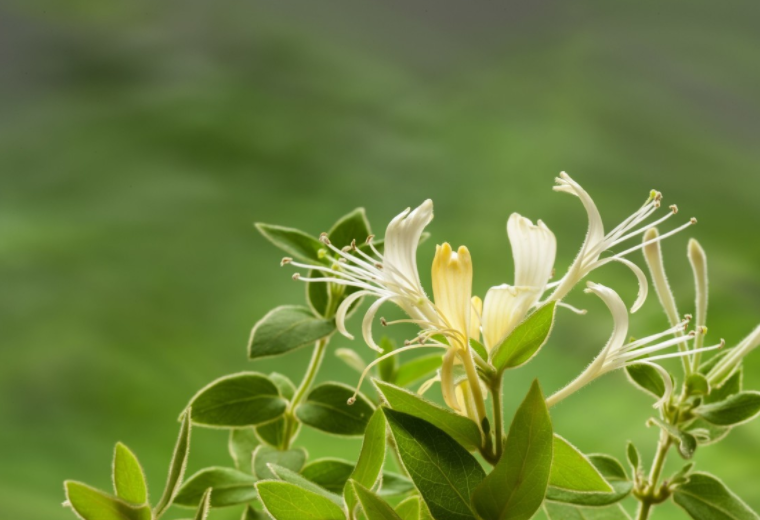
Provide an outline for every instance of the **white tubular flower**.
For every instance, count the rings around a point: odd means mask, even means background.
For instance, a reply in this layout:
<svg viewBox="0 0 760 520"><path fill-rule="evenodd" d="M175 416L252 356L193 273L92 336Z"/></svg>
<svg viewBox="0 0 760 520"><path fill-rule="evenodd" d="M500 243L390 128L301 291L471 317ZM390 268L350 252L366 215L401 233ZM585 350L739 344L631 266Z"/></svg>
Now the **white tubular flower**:
<svg viewBox="0 0 760 520"><path fill-rule="evenodd" d="M639 283L639 295L630 310L634 313L645 301L647 293L647 282L643 271L629 260L625 256L655 241L660 241L681 231L696 223L696 219L692 218L687 223L649 241L604 258L600 258L602 253L662 223L677 212L676 205L670 206L670 212L660 219L645 223L660 207L662 196L658 191L652 191L646 202L636 211L611 231L605 235L603 223L597 207L587 192L565 172L561 172L554 190L571 194L578 197L584 206L588 215L589 223L587 235L578 255L565 276L556 285L556 289L549 299L560 300L581 280L593 270L613 261L620 262L629 268L637 276Z"/></svg>
<svg viewBox="0 0 760 520"><path fill-rule="evenodd" d="M684 330L688 324L686 320L662 332L628 343L624 343L628 333L629 318L626 307L619 295L611 289L588 281L586 292L595 294L603 300L612 314L614 325L612 335L600 353L581 375L565 387L547 399L547 405L552 406L600 376L617 369L636 364L648 364L660 372L666 387L665 395L655 406L660 406L669 400L673 389L670 377L663 368L652 362L663 359L683 356L695 352L673 352L665 354L656 354L664 349L690 341L695 334L705 332L701 330L655 343L663 338ZM722 347L724 343L721 339L721 344L702 348L701 351L713 350Z"/></svg>

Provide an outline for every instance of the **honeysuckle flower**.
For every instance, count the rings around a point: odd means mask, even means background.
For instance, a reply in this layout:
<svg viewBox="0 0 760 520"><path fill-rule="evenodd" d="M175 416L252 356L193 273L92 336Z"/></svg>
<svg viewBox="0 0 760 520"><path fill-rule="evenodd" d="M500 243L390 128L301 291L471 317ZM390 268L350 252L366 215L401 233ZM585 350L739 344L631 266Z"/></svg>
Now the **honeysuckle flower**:
<svg viewBox="0 0 760 520"><path fill-rule="evenodd" d="M556 288L550 298L552 300L561 300L575 285L592 271L597 268L614 261L624 264L637 276L639 283L639 294L631 309L631 313L637 311L646 299L648 283L641 269L625 257L629 254L646 246L648 242L642 243L616 254L601 258L602 253L662 223L677 213L677 207L672 205L668 214L656 221L645 223L661 206L662 194L653 190L643 205L611 231L605 234L603 223L597 207L587 192L565 172L561 172L554 190L571 194L579 198L587 212L589 223L586 237L577 257L563 278L555 284ZM696 219L692 218L687 223L653 239L653 241L660 241L681 231L696 223Z"/></svg>
<svg viewBox="0 0 760 520"><path fill-rule="evenodd" d="M740 365L744 357L760 345L760 326L758 326L735 347L728 352L725 357L718 362L710 371L707 378L711 385L719 386L729 378Z"/></svg>
<svg viewBox="0 0 760 520"><path fill-rule="evenodd" d="M685 330L689 321L685 320L664 331L629 343L624 343L628 334L629 320L627 309L619 295L610 288L588 281L586 292L595 294L600 297L607 306L613 318L613 332L603 349L590 365L572 382L547 399L547 405L552 406L597 378L609 372L635 364L646 364L658 371L661 375L666 388L665 394L655 406L661 406L669 401L673 391L671 378L665 369L653 362L663 359L688 355L688 352L675 352L663 354L657 354L670 347L688 342L697 334L703 334L705 330L696 330L687 334L660 341L664 338ZM724 342L721 340L720 344L709 347L702 347L700 351L714 350L723 346Z"/></svg>

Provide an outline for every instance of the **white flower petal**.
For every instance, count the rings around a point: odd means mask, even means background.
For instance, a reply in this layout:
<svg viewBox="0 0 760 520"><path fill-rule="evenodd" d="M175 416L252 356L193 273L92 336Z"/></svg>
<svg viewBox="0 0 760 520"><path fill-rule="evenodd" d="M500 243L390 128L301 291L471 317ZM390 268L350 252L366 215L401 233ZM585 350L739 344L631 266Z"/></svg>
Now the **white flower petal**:
<svg viewBox="0 0 760 520"><path fill-rule="evenodd" d="M365 315L362 324L362 328L363 338L369 347L378 352L384 353L383 349L376 344L372 336L372 323L378 310L384 303L390 299L390 297L382 297L377 300L370 306Z"/></svg>
<svg viewBox="0 0 760 520"><path fill-rule="evenodd" d="M335 317L337 330L343 335L349 339L354 339L354 336L348 332L345 326L345 322L348 312L355 301L365 296L373 293L367 290L362 290L351 294L343 300L337 310Z"/></svg>
<svg viewBox="0 0 760 520"><path fill-rule="evenodd" d="M416 293L424 294L419 278L416 257L416 250L425 227L433 220L433 205L432 200L428 199L412 211L408 208L392 220L387 227L385 237L383 261L385 275L392 278L394 282Z"/></svg>
<svg viewBox="0 0 760 520"><path fill-rule="evenodd" d="M613 331L606 345L598 357L594 362L596 364L599 359L602 363L617 351L623 346L628 332L629 322L629 318L626 306L620 297L614 290L599 284L588 282L586 291L591 292L600 297L607 306L613 318Z"/></svg>
<svg viewBox="0 0 760 520"><path fill-rule="evenodd" d="M525 317L540 294L535 289L527 288L517 288L504 284L499 286L492 287L487 293L483 304L482 323L482 332L485 346L490 350L499 345L504 339Z"/></svg>
<svg viewBox="0 0 760 520"><path fill-rule="evenodd" d="M515 286L535 287L542 293L551 276L556 255L556 238L540 219L536 226L530 220L514 212L507 221L507 232L511 245L515 268Z"/></svg>

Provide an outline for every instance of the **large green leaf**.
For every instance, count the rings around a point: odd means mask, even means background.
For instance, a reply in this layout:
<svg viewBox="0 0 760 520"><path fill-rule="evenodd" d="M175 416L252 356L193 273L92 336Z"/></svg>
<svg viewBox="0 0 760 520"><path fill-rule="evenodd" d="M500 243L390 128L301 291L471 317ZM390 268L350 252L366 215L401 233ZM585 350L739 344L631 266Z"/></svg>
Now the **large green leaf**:
<svg viewBox="0 0 760 520"><path fill-rule="evenodd" d="M471 508L470 497L473 491L483 480L485 473L475 458L465 449L442 430L420 418L390 409L384 409L393 438L398 450L402 463L421 494L434 518L438 520L454 520L475 519L475 514Z"/></svg>
<svg viewBox="0 0 760 520"><path fill-rule="evenodd" d="M474 507L484 520L529 520L540 507L548 485L552 466L553 436L551 421L544 397L537 381L534 381L526 397L516 412L509 430L502 457L492 471L475 490L472 499ZM563 449L562 456L569 458L568 450Z"/></svg>
<svg viewBox="0 0 760 520"><path fill-rule="evenodd" d="M200 470L193 475L183 484L174 500L176 504L189 507L195 507L199 505L207 489L212 488L211 507L223 507L246 503L256 499L257 495L254 485L257 479L251 475L235 469L222 467L211 467Z"/></svg>
<svg viewBox="0 0 760 520"><path fill-rule="evenodd" d="M303 448L299 448L288 450L279 450L265 445L261 445L254 450L253 459L253 463L254 475L260 480L277 478L268 466L272 464L283 467L296 472L300 471L306 460L307 456L306 452Z"/></svg>
<svg viewBox="0 0 760 520"><path fill-rule="evenodd" d="M613 489L605 480L593 464L575 447L562 437L554 434L553 453L549 485L558 488L574 491L612 493Z"/></svg>
<svg viewBox="0 0 760 520"><path fill-rule="evenodd" d="M635 386L640 389L656 398L662 398L666 390L666 386L661 374L651 365L641 364L628 365L625 370L629 380Z"/></svg>
<svg viewBox="0 0 760 520"><path fill-rule="evenodd" d="M398 386L403 387L413 383L423 378L430 377L441 367L442 357L440 354L431 354L415 358L403 364L397 369L394 383Z"/></svg>
<svg viewBox="0 0 760 520"><path fill-rule="evenodd" d="M352 480L368 488L372 488L380 476L386 452L386 441L387 421L383 410L379 409L374 412L366 428L361 450L355 467L351 474ZM343 493L348 510L352 513L357 503L357 498L351 485L347 482L344 486Z"/></svg>
<svg viewBox="0 0 760 520"><path fill-rule="evenodd" d="M695 520L758 520L760 516L749 508L746 504L733 493L717 478L707 473L697 472L691 474L688 482L676 488L673 497L674 502L682 508Z"/></svg>
<svg viewBox="0 0 760 520"><path fill-rule="evenodd" d="M284 354L304 346L309 345L335 332L335 321L316 316L309 308L303 306L287 305L275 308L258 321L252 330L248 346L248 358L255 359Z"/></svg>
<svg viewBox="0 0 760 520"><path fill-rule="evenodd" d="M337 383L324 383L312 389L304 401L296 408L295 413L297 417L302 423L322 431L338 435L355 436L362 435L374 411L374 407L368 399L361 394L357 395L354 403L349 406L348 401L354 394L354 389L345 385Z"/></svg>
<svg viewBox="0 0 760 520"><path fill-rule="evenodd" d="M151 511L147 505L138 506L124 502L118 498L105 493L80 482L66 481L64 486L66 493L67 502L79 517L85 520L152 520Z"/></svg>
<svg viewBox="0 0 760 520"><path fill-rule="evenodd" d="M499 371L520 366L526 363L534 356L547 341L551 332L554 321L556 302L552 301L537 309L513 330L502 343L494 348L491 354L493 366Z"/></svg>
<svg viewBox="0 0 760 520"><path fill-rule="evenodd" d="M253 372L244 372L219 378L200 390L192 399L190 403L192 420L195 424L214 427L236 427L257 425L277 418L285 412L287 401L280 396L277 386L265 375Z"/></svg>
<svg viewBox="0 0 760 520"><path fill-rule="evenodd" d="M262 223L257 223L256 227L262 235L275 245L290 255L301 260L313 263L315 262L322 263L320 251L326 249L326 246L317 239L297 229Z"/></svg>
<svg viewBox="0 0 760 520"><path fill-rule="evenodd" d="M615 459L607 455L593 454L587 457L613 489L613 493L585 492L580 492L565 490L549 486L546 495L547 500L585 506L603 506L613 504L628 496L632 490L633 484L628 478L622 465Z"/></svg>
<svg viewBox="0 0 760 520"><path fill-rule="evenodd" d="M552 502L545 502L544 509L548 520L630 520L630 516L620 504L604 507L582 507Z"/></svg>
<svg viewBox="0 0 760 520"><path fill-rule="evenodd" d="M131 450L121 443L117 443L115 447L113 465L112 477L116 496L125 501L135 504L145 504L148 500L148 491L145 477L141 466L137 458Z"/></svg>
<svg viewBox="0 0 760 520"><path fill-rule="evenodd" d="M721 426L733 426L747 422L755 418L760 412L760 392L752 391L746 391L731 395L722 401L710 404L703 405L694 410L694 413L711 423Z"/></svg>
<svg viewBox="0 0 760 520"><path fill-rule="evenodd" d="M398 411L418 417L442 430L467 449L472 450L478 449L481 444L481 435L479 426L471 420L448 409L442 407L427 400L422 397L407 390L391 384L375 380L374 382L377 388L392 409Z"/></svg>
<svg viewBox="0 0 760 520"><path fill-rule="evenodd" d="M269 514L276 520L345 520L345 512L331 500L311 491L302 488L289 482L268 480L259 482L257 486L260 498Z"/></svg>
<svg viewBox="0 0 760 520"><path fill-rule="evenodd" d="M387 502L357 482L352 480L349 482L358 498L367 520L403 520Z"/></svg>
<svg viewBox="0 0 760 520"><path fill-rule="evenodd" d="M228 441L228 450L236 468L247 473L252 473L252 455L254 450L260 443L253 427L231 429Z"/></svg>
<svg viewBox="0 0 760 520"><path fill-rule="evenodd" d="M187 464L190 447L191 423L191 410L187 408L182 417L180 431L174 450L170 465L166 484L161 498L155 508L154 513L156 517L160 517L163 513L171 504L182 483Z"/></svg>

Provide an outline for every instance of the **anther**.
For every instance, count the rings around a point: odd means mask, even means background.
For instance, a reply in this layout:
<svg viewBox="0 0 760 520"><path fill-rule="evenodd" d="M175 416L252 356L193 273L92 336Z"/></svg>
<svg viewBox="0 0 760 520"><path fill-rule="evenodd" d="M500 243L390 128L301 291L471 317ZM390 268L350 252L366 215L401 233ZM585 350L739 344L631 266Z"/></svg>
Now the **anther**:
<svg viewBox="0 0 760 520"><path fill-rule="evenodd" d="M301 275L300 273L295 273L292 275L292 279L297 281L298 280L300 279Z"/></svg>
<svg viewBox="0 0 760 520"><path fill-rule="evenodd" d="M687 322L692 320L693 319L693 315L689 314L685 314L684 317L684 318Z"/></svg>
<svg viewBox="0 0 760 520"><path fill-rule="evenodd" d="M376 235L370 235L368 236L365 242L366 244L370 244L373 240L375 236Z"/></svg>
<svg viewBox="0 0 760 520"><path fill-rule="evenodd" d="M726 342L725 341L722 337L719 343L718 349L722 349L724 347Z"/></svg>
<svg viewBox="0 0 760 520"><path fill-rule="evenodd" d="M375 263L375 267L379 269L383 269L383 265L380 263Z"/></svg>
<svg viewBox="0 0 760 520"><path fill-rule="evenodd" d="M341 250L342 252L346 253L351 251L352 249L352 248L349 244L348 246L344 246Z"/></svg>
<svg viewBox="0 0 760 520"><path fill-rule="evenodd" d="M693 217L690 220L690 222L693 226L693 224L697 224L697 219Z"/></svg>
<svg viewBox="0 0 760 520"><path fill-rule="evenodd" d="M350 397L347 401L347 405L351 406L352 405L356 402L356 398L354 397Z"/></svg>
<svg viewBox="0 0 760 520"><path fill-rule="evenodd" d="M331 243L326 232L324 232L320 234L319 239L321 242L327 245L331 245L329 244Z"/></svg>
<svg viewBox="0 0 760 520"><path fill-rule="evenodd" d="M696 331L690 331L687 335L690 337L695 337L696 335Z"/></svg>
<svg viewBox="0 0 760 520"><path fill-rule="evenodd" d="M676 204L669 206L669 208L672 212L673 214L677 214L678 212L678 208Z"/></svg>
<svg viewBox="0 0 760 520"><path fill-rule="evenodd" d="M293 260L292 258L288 257L284 257L281 261L280 265L283 266L292 262Z"/></svg>
<svg viewBox="0 0 760 520"><path fill-rule="evenodd" d="M388 324L387 320L383 317L381 317L380 320L381 325L385 327L389 325Z"/></svg>
<svg viewBox="0 0 760 520"><path fill-rule="evenodd" d="M708 330L709 329L705 326L702 326L698 327L698 332L703 335L707 334Z"/></svg>
<svg viewBox="0 0 760 520"><path fill-rule="evenodd" d="M356 249L356 240L354 239L352 239L350 246L350 250L355 251Z"/></svg>

